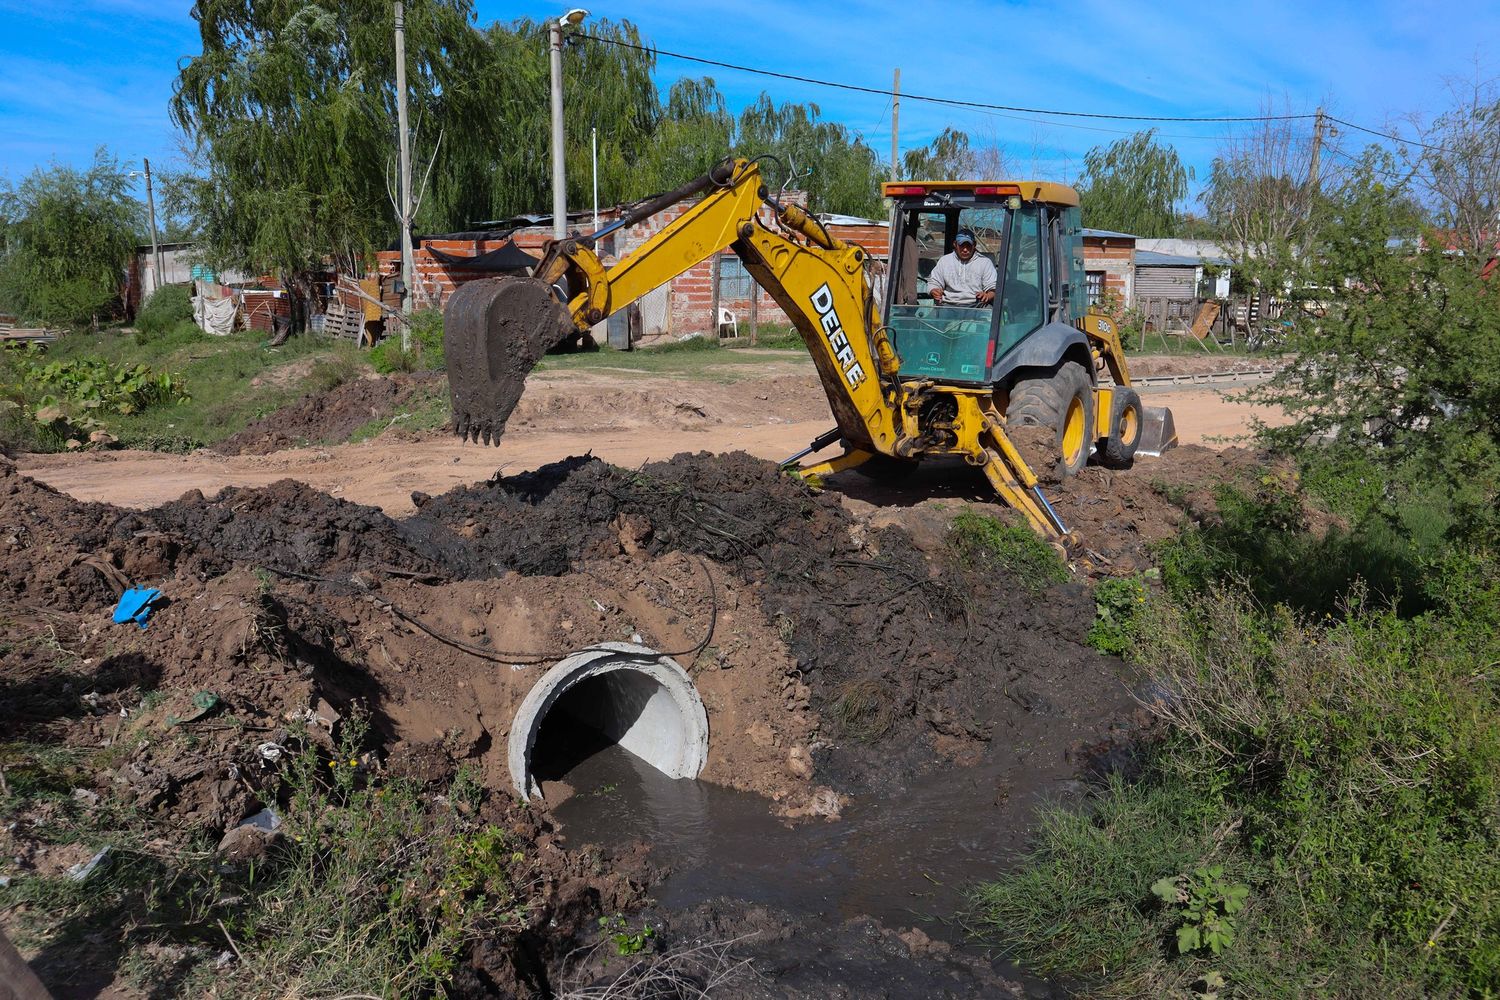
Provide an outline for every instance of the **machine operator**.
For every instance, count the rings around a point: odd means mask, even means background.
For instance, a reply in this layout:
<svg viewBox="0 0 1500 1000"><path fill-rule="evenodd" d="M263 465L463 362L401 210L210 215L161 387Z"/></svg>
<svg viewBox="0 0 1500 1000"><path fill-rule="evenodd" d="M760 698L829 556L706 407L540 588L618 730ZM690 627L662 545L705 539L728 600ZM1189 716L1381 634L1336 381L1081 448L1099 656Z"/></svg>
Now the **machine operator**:
<svg viewBox="0 0 1500 1000"><path fill-rule="evenodd" d="M986 256L977 254L974 232L967 228L961 228L955 237L954 250L940 258L928 278L929 290L934 304L967 307L988 305L994 300L997 274L995 264Z"/></svg>

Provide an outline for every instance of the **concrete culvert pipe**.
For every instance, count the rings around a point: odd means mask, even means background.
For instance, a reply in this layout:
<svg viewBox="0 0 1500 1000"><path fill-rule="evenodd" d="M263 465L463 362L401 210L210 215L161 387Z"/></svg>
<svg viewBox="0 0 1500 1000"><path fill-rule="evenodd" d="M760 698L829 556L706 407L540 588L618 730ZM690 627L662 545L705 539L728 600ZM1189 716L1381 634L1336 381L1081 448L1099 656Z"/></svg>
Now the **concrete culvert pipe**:
<svg viewBox="0 0 1500 1000"><path fill-rule="evenodd" d="M541 794L532 759L544 725L576 727L577 740L600 740L617 745L671 778L696 778L706 763L709 738L707 714L691 678L676 661L646 647L627 643L602 643L574 654L559 662L536 682L517 709L509 734L508 763L514 789L527 801Z"/></svg>

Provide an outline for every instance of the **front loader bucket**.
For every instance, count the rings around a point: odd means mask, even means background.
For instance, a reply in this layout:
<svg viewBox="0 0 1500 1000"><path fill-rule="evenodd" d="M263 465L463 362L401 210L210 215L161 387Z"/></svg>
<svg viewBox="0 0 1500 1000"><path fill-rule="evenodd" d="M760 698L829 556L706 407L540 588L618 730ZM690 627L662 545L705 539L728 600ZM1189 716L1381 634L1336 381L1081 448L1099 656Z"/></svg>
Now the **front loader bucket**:
<svg viewBox="0 0 1500 1000"><path fill-rule="evenodd" d="M526 377L549 349L577 332L564 307L556 301L547 285L533 279L514 277L476 280L463 284L450 296L444 311L444 349L452 404L454 429L461 438L498 444L506 422L522 396Z"/></svg>
<svg viewBox="0 0 1500 1000"><path fill-rule="evenodd" d="M1179 444L1172 412L1168 407L1143 407L1141 437L1136 451L1137 455L1158 456Z"/></svg>

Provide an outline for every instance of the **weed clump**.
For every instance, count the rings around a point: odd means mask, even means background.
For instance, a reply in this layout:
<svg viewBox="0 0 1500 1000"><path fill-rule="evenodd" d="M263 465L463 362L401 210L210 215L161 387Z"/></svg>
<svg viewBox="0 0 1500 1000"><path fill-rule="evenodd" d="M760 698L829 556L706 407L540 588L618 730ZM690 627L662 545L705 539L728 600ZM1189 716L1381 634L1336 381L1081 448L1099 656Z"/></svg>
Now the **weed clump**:
<svg viewBox="0 0 1500 1000"><path fill-rule="evenodd" d="M147 338L160 336L181 323L190 322L193 317L191 289L185 285L166 285L154 291L141 307L136 316L135 327L141 335Z"/></svg>
<svg viewBox="0 0 1500 1000"><path fill-rule="evenodd" d="M966 508L952 520L947 539L949 552L956 563L966 569L1002 568L1029 590L1039 591L1056 584L1067 582L1069 575L1067 566L1049 544L1024 525L1010 524Z"/></svg>
<svg viewBox="0 0 1500 1000"><path fill-rule="evenodd" d="M415 312L408 318L410 347L403 351L400 334L387 334L370 352L370 361L378 373L389 374L398 372L441 371L446 369L443 339L443 314L440 310L430 309Z"/></svg>

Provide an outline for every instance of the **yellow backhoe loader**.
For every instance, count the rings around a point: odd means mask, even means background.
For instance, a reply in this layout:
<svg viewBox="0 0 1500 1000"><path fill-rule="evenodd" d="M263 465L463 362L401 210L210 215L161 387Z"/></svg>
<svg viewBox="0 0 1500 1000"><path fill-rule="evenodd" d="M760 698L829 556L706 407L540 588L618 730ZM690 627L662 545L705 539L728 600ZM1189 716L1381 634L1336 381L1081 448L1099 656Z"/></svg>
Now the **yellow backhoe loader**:
<svg viewBox="0 0 1500 1000"><path fill-rule="evenodd" d="M880 302L866 250L835 238L815 216L770 194L756 161L732 160L686 186L647 202L592 235L551 241L531 279L501 278L466 283L451 296L445 311L445 346L456 430L461 437L497 442L530 370L550 347L582 333L674 277L730 248L794 323L814 360L837 426L790 459L790 465L840 443L843 453L799 468L807 475L855 469L877 477L901 475L926 458L955 455L981 470L1004 500L1049 538L1068 534L1008 432L1029 425L1046 429L1060 476L1073 475L1093 457L1116 466L1129 464L1140 450L1158 453L1176 443L1170 411L1144 408L1130 381L1117 331L1109 317L1087 311L1076 191L1047 182L900 182L883 186L892 203L891 254ZM996 266L995 300L986 306L968 307L934 302L927 277L962 228ZM604 237L699 195L703 198L614 265L606 268L596 251Z"/></svg>

